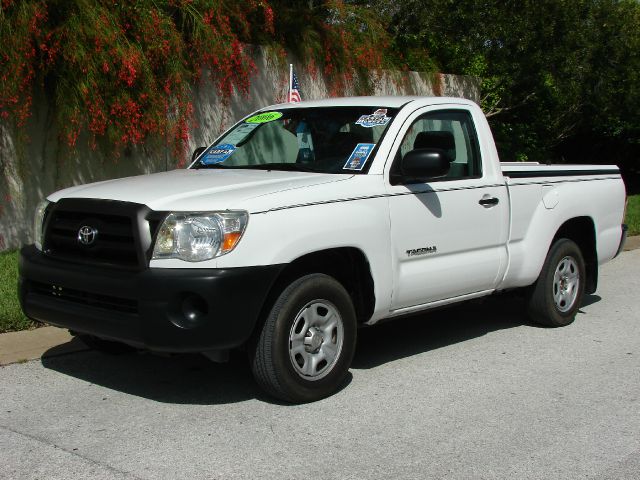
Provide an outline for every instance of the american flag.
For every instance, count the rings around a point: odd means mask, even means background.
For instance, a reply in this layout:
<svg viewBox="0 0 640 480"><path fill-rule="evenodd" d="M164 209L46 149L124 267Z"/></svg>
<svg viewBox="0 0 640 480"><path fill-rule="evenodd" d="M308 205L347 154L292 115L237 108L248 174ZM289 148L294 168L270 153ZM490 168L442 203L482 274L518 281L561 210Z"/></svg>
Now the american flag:
<svg viewBox="0 0 640 480"><path fill-rule="evenodd" d="M298 80L297 75L292 71L292 75L289 94L289 102L294 103L301 102L300 86Z"/></svg>

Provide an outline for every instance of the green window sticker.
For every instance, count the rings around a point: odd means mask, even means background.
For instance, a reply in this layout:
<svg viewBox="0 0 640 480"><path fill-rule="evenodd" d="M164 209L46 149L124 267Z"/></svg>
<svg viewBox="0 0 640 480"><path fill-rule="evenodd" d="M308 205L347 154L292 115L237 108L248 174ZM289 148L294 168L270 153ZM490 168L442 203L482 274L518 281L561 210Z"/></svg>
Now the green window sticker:
<svg viewBox="0 0 640 480"><path fill-rule="evenodd" d="M263 112L250 117L245 120L245 123L253 124L257 124L266 123L276 120L282 117L284 115L280 112Z"/></svg>

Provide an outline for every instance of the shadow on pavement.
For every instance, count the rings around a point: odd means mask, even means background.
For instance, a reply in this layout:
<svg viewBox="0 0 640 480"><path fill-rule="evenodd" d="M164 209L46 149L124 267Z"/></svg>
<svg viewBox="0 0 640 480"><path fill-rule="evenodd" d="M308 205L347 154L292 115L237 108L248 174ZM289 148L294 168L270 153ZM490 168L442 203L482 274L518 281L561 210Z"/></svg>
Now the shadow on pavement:
<svg viewBox="0 0 640 480"><path fill-rule="evenodd" d="M214 363L198 354L188 355L161 356L143 352L136 352L117 355L111 355L93 351L89 351L72 355L56 356L45 355L41 360L44 367L88 382L128 394L166 403L183 404L218 404L233 403L258 398L266 400L253 381L248 365L239 358L225 364Z"/></svg>
<svg viewBox="0 0 640 480"><path fill-rule="evenodd" d="M598 295L590 294L592 295L585 295L581 307L586 307L590 305L594 304L602 300L602 298Z"/></svg>
<svg viewBox="0 0 640 480"><path fill-rule="evenodd" d="M253 379L247 360L241 352L236 352L228 363L215 363L198 354L158 355L146 352L137 352L113 355L90 350L73 354L56 355L56 350L64 352L64 345L49 349L41 359L43 367L81 380L117 391L163 403L205 405L235 403L255 399L269 403L281 405L289 405L263 393ZM352 377L350 373L339 390L346 388L351 381Z"/></svg>
<svg viewBox="0 0 640 480"><path fill-rule="evenodd" d="M67 342L48 349L41 357L53 357L88 351L89 349L78 337L74 337L69 341Z"/></svg>
<svg viewBox="0 0 640 480"><path fill-rule="evenodd" d="M522 298L515 295L503 295L480 301L472 301L459 305L392 321L361 330L359 334L358 343L352 367L356 369L369 369L400 359L473 339L494 331L522 326L538 327L525 316Z"/></svg>
<svg viewBox="0 0 640 480"><path fill-rule="evenodd" d="M504 329L524 326L530 328L546 328L531 321L526 315L523 296L518 292L490 297L479 301L471 301L456 306L398 319L360 330L356 352L352 365L353 369L370 369L399 359L434 350L482 336L488 333ZM585 295L582 308L602 300L598 295Z"/></svg>
<svg viewBox="0 0 640 480"><path fill-rule="evenodd" d="M44 367L88 382L128 394L166 403L207 405L233 403L253 399L285 405L264 394L254 382L246 358L238 352L227 364L214 363L200 355L184 355L161 356L143 352L109 355L91 351L60 355L55 353L66 351L64 345L50 349L41 360ZM370 369L393 361L475 338L497 330L524 326L539 328L530 322L524 313L522 299L514 295L505 295L490 298L483 302L470 302L463 305L392 321L360 330L352 369ZM599 301L600 296L586 296L583 307ZM348 386L352 378L350 374L341 388Z"/></svg>

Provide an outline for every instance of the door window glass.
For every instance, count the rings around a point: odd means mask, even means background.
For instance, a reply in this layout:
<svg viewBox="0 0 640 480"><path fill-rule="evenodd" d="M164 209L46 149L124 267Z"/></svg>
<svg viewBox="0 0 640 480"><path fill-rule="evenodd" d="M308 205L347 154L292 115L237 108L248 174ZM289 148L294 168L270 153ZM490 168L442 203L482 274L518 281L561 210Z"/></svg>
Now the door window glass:
<svg viewBox="0 0 640 480"><path fill-rule="evenodd" d="M400 158L415 149L440 149L449 155L451 162L450 170L446 176L436 180L450 180L481 177L481 163L477 138L472 119L469 113L464 111L450 111L429 112L417 118L406 133L400 146L394 167L399 167Z"/></svg>

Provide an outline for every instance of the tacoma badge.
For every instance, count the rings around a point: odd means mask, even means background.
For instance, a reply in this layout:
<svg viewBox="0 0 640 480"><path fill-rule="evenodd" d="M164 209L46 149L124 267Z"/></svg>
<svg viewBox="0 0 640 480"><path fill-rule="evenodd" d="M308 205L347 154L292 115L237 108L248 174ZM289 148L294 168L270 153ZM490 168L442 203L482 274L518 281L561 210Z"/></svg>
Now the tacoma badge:
<svg viewBox="0 0 640 480"><path fill-rule="evenodd" d="M431 247L426 247L406 250L407 256L411 257L414 256L421 255L432 254L437 252L437 247L435 246L429 246Z"/></svg>

